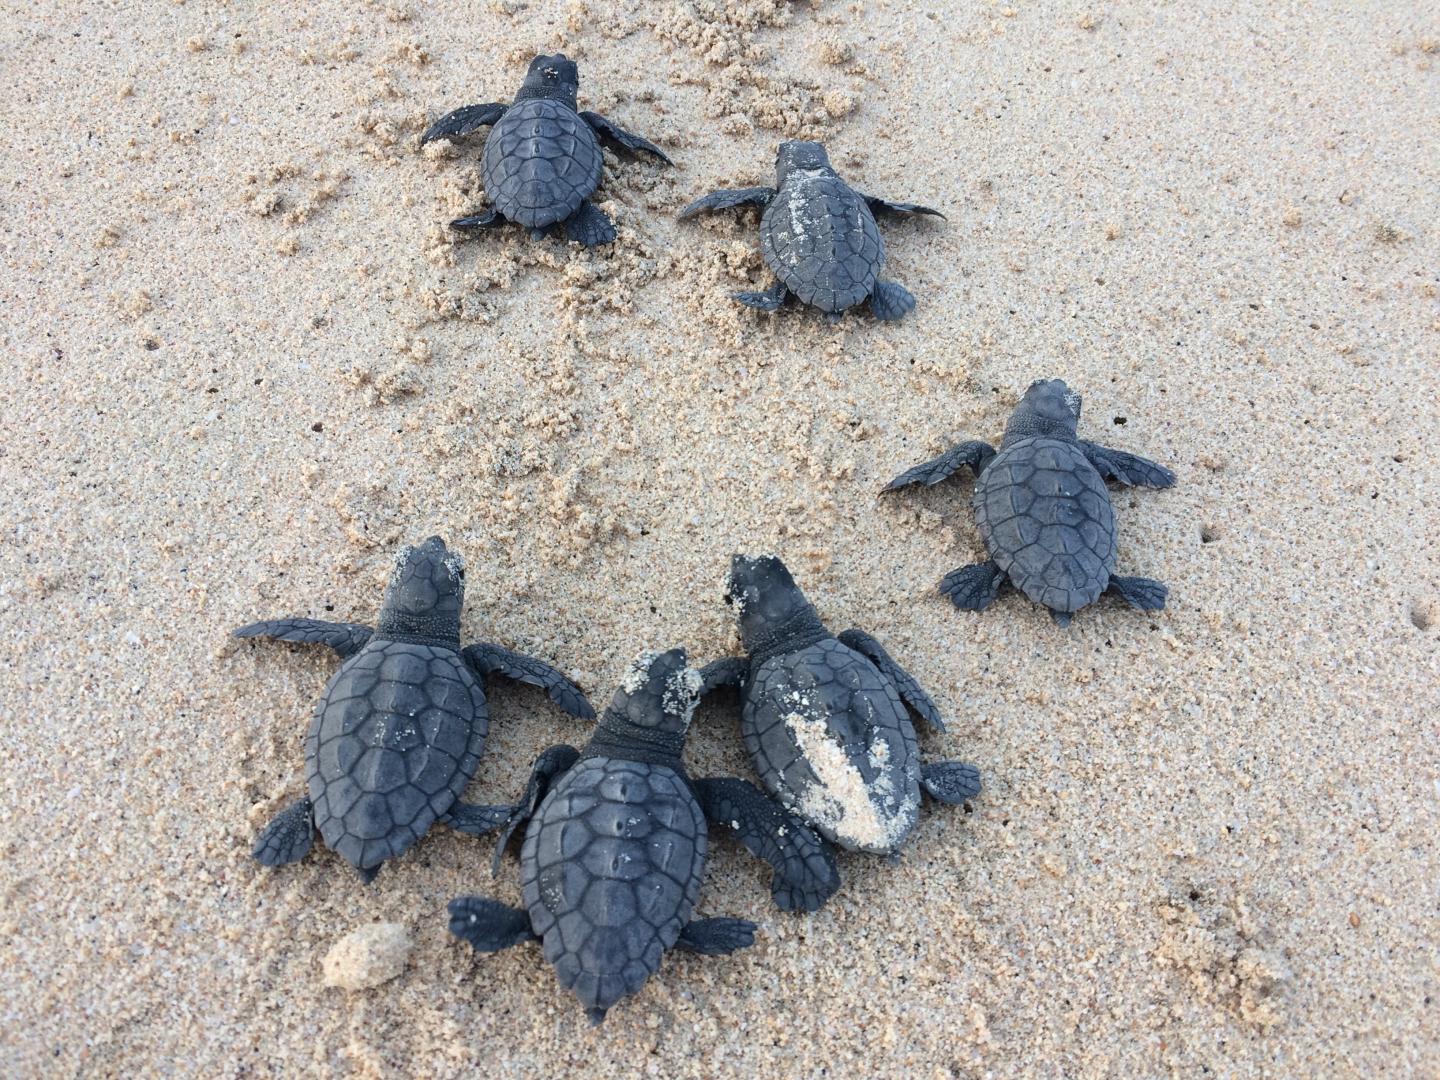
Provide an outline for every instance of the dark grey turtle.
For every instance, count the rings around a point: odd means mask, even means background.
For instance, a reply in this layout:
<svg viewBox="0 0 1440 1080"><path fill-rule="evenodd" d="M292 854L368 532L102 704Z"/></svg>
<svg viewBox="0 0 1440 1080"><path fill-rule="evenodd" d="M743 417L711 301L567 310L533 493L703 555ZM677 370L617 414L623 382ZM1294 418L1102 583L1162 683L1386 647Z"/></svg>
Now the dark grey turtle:
<svg viewBox="0 0 1440 1080"><path fill-rule="evenodd" d="M875 214L896 213L944 216L938 211L910 203L898 203L857 193L836 174L821 143L790 141L780 144L776 164L778 189L765 187L714 191L689 205L679 214L682 221L700 212L752 204L763 208L760 226L762 257L779 280L767 291L733 293L742 304L765 311L777 311L789 293L824 312L830 321L836 321L844 311L868 299L877 319L897 320L915 307L915 297L901 285L878 278L885 260L885 244L875 222Z"/></svg>
<svg viewBox="0 0 1440 1080"><path fill-rule="evenodd" d="M999 453L982 441L966 441L894 478L885 492L915 484L935 485L967 465L978 478L972 502L989 561L956 569L944 577L939 588L959 608L978 611L990 607L1007 581L1048 610L1057 624L1068 625L1074 613L1109 590L1142 611L1163 609L1169 591L1164 584L1144 577L1114 577L1117 544L1113 511L1105 481L1162 489L1176 482L1171 470L1143 458L1076 438L1082 398L1058 378L1033 382L1007 424Z"/></svg>
<svg viewBox="0 0 1440 1080"><path fill-rule="evenodd" d="M922 790L943 803L960 804L980 793L979 773L975 766L958 762L921 763L916 732L906 706L938 732L944 729L937 707L921 687L868 633L852 629L833 637L779 558L734 556L725 597L737 607L741 641L749 657L716 661L703 670L703 693L724 685L738 687L742 702L742 738L765 787L789 809L814 826L828 840L846 849L877 853L895 853L915 825Z"/></svg>
<svg viewBox="0 0 1440 1080"><path fill-rule="evenodd" d="M488 643L461 648L459 634L464 588L464 562L436 536L417 547L408 547L398 556L375 630L362 625L293 618L253 623L234 632L237 637L266 637L289 642L328 645L346 661L328 683L315 711L306 741L307 796L293 802L262 831L251 852L263 865L278 866L299 860L309 852L317 826L327 845L348 860L368 883L385 860L401 856L438 820L462 832L480 836L505 824L512 807L469 805L459 799L474 775L488 735L488 714L482 680L495 674L543 688L566 713L588 719L595 713L579 688L548 664Z"/></svg>
<svg viewBox="0 0 1440 1080"><path fill-rule="evenodd" d="M437 139L457 140L484 126L493 125L482 156L482 177L493 208L450 222L457 229L488 228L511 220L529 229L536 240L561 223L566 238L590 247L614 241L616 233L610 218L587 200L599 186L603 161L598 135L618 148L649 153L667 165L673 163L655 144L622 129L597 113L577 110L578 66L562 54L535 57L513 104L494 103L466 106L446 114L423 134L421 145Z"/></svg>
<svg viewBox="0 0 1440 1080"><path fill-rule="evenodd" d="M685 649L644 654L634 663L584 751L556 745L538 757L527 790L495 854L497 863L511 832L529 820L520 855L523 910L471 895L450 903L450 931L484 953L538 938L561 983L576 994L596 1024L621 997L637 993L671 948L723 955L752 944L755 924L734 918L693 918L707 855L707 821L732 828L749 850L775 867L771 894L783 910L817 910L834 891L840 880L830 853L813 833L744 780L724 778L690 780L680 756L701 685L700 674L687 666Z"/></svg>

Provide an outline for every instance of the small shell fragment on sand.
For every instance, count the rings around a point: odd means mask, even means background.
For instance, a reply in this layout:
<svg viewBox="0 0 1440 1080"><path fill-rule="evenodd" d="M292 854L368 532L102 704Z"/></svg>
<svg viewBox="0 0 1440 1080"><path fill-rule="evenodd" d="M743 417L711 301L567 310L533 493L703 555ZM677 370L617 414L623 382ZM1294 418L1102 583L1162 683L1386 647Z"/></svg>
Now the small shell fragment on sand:
<svg viewBox="0 0 1440 1080"><path fill-rule="evenodd" d="M402 923L382 922L360 927L339 940L328 952L323 961L324 985L352 991L375 988L399 976L407 965L413 944L409 931Z"/></svg>

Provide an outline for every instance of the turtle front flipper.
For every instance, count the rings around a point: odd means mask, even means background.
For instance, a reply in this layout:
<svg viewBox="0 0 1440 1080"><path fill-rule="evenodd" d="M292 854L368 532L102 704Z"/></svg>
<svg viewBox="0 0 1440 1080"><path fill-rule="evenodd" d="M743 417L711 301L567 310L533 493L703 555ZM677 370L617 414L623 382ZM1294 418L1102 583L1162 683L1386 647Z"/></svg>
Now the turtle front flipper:
<svg viewBox="0 0 1440 1080"><path fill-rule="evenodd" d="M497 122L509 106L502 103L487 103L461 107L441 117L422 136L420 142L421 146L439 139L456 140L472 133L482 127L492 125Z"/></svg>
<svg viewBox="0 0 1440 1080"><path fill-rule="evenodd" d="M810 829L748 782L737 778L710 778L693 781L693 788L708 821L731 829L751 853L765 860L775 871L771 886L776 905L787 911L817 911L839 887L840 878L831 850Z"/></svg>
<svg viewBox="0 0 1440 1080"><path fill-rule="evenodd" d="M968 440L955 445L937 457L904 471L889 482L881 492L888 492L916 484L935 485L947 479L964 466L968 466L975 477L979 477L996 452L992 446L982 441Z"/></svg>
<svg viewBox="0 0 1440 1080"><path fill-rule="evenodd" d="M1171 487L1176 481L1175 473L1160 464L1127 452L1104 447L1086 440L1079 440L1079 447L1086 458L1107 481L1115 481L1126 485L1161 489Z"/></svg>
<svg viewBox="0 0 1440 1080"><path fill-rule="evenodd" d="M583 247L590 248L610 243L616 239L617 233L613 221L602 211L587 200L582 202L578 210L563 222L566 240L580 243Z"/></svg>
<svg viewBox="0 0 1440 1080"><path fill-rule="evenodd" d="M732 298L744 305L761 311L770 312L776 311L782 306L788 295L788 290L783 282L776 281L771 288L761 291L743 291L732 293Z"/></svg>
<svg viewBox="0 0 1440 1080"><path fill-rule="evenodd" d="M941 593L949 598L956 607L962 610L983 611L996 601L1002 587L1008 580L1005 573L993 559L985 562L961 567L949 572L941 581L938 588Z"/></svg>
<svg viewBox="0 0 1440 1080"><path fill-rule="evenodd" d="M553 702L570 715L587 720L595 718L595 711L579 687L555 668L536 658L520 654L491 643L477 643L462 649L462 656L482 678L497 675L544 689Z"/></svg>
<svg viewBox="0 0 1440 1080"><path fill-rule="evenodd" d="M309 797L302 797L291 803L267 825L256 840L252 848L252 856L263 865L275 867L292 863L304 858L313 845L314 832L313 807Z"/></svg>
<svg viewBox="0 0 1440 1080"><path fill-rule="evenodd" d="M921 786L926 792L938 801L952 805L959 805L979 794L982 788L979 769L971 764L953 761L946 761L922 765Z"/></svg>
<svg viewBox="0 0 1440 1080"><path fill-rule="evenodd" d="M512 807L503 833L497 843L492 860L492 877L498 870L499 864L513 834L531 818L555 781L571 769L579 758L579 751L567 744L557 744L546 749L536 759L524 794L519 802Z"/></svg>
<svg viewBox="0 0 1440 1080"><path fill-rule="evenodd" d="M919 204L904 202L896 202L857 192L866 203L874 216L880 216L887 213L904 214L911 214L935 216L945 220L945 215L939 211Z"/></svg>
<svg viewBox="0 0 1440 1080"><path fill-rule="evenodd" d="M470 804L456 801L447 812L439 816L439 820L457 831L473 836L483 836L504 826L510 821L515 809L512 805L490 805Z"/></svg>
<svg viewBox="0 0 1440 1080"><path fill-rule="evenodd" d="M874 637L858 629L849 629L838 635L839 641L869 659L894 685L902 700L935 731L945 732L945 725L934 702L914 677L898 664Z"/></svg>
<svg viewBox="0 0 1440 1080"><path fill-rule="evenodd" d="M878 281L870 297L871 309L876 318L882 321L897 321L915 308L916 302L915 296L902 286L894 282Z"/></svg>
<svg viewBox="0 0 1440 1080"><path fill-rule="evenodd" d="M610 143L632 152L647 152L666 165L673 165L672 160L656 145L640 136L625 130L603 116L592 111L581 111L578 115L592 127L601 138Z"/></svg>
<svg viewBox="0 0 1440 1080"><path fill-rule="evenodd" d="M748 920L726 917L714 917L691 921L681 930L675 948L703 955L726 955L753 945L757 924Z"/></svg>
<svg viewBox="0 0 1440 1080"><path fill-rule="evenodd" d="M777 195L776 189L769 187L754 187L739 189L718 189L696 200L683 209L678 216L678 220L684 220L704 211L727 209L747 205L753 205L763 208Z"/></svg>
<svg viewBox="0 0 1440 1080"><path fill-rule="evenodd" d="M1168 595L1168 587L1159 581L1143 577L1111 577L1107 588L1107 592L1113 592L1120 596L1134 608L1146 611L1164 609Z"/></svg>
<svg viewBox="0 0 1440 1080"><path fill-rule="evenodd" d="M537 939L526 911L508 906L492 900L476 896L461 896L448 903L450 933L466 941L478 952L497 952L521 943Z"/></svg>
<svg viewBox="0 0 1440 1080"><path fill-rule="evenodd" d="M233 636L241 638L261 637L300 644L322 644L330 647L344 660L358 653L369 641L374 633L370 627L358 624L328 622L304 618L285 618L252 623L233 631Z"/></svg>

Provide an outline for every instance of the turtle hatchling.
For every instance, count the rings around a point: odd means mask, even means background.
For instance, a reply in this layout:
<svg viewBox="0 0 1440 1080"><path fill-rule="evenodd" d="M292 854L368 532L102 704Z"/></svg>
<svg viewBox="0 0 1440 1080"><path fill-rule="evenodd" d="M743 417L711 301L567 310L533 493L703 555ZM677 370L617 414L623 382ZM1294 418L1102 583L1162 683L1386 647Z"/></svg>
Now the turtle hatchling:
<svg viewBox="0 0 1440 1080"><path fill-rule="evenodd" d="M668 166L672 161L653 143L618 126L597 113L577 110L578 66L562 54L536 56L513 103L489 103L462 107L443 116L422 135L421 145L439 139L455 141L485 126L492 126L482 155L482 177L492 208L451 222L457 230L495 227L508 220L527 228L536 240L558 226L566 237L588 248L612 242L617 234L610 218L588 201L600 183L603 159L599 139L631 152L645 151Z"/></svg>
<svg viewBox="0 0 1440 1080"><path fill-rule="evenodd" d="M594 711L579 688L550 665L492 644L460 645L460 618L464 589L464 562L437 536L402 551L396 561L376 627L293 618L257 622L235 630L234 635L329 646L345 661L323 690L306 738L307 795L295 800L262 831L251 852L263 865L278 866L296 861L308 854L317 826L327 845L354 865L363 881L371 881L383 862L405 853L437 820L475 836L503 827L513 807L470 805L459 800L475 773L489 730L483 679L495 674L543 688L562 710L579 718L593 718Z"/></svg>
<svg viewBox="0 0 1440 1080"><path fill-rule="evenodd" d="M854 629L832 636L779 557L735 555L731 563L725 598L737 608L741 642L749 656L716 661L703 669L703 694L724 685L737 687L741 695L743 742L766 788L786 807L814 826L828 840L846 849L876 853L896 852L915 825L922 791L943 803L960 804L980 793L979 771L972 765L951 761L922 764L910 711L938 731L945 730L938 709L925 691L868 633Z"/></svg>
<svg viewBox="0 0 1440 1080"><path fill-rule="evenodd" d="M731 778L689 779L680 756L701 685L700 674L687 666L685 649L641 655L632 665L585 749L555 745L537 758L527 790L494 856L497 866L511 832L528 822L520 855L522 909L476 896L457 897L449 906L451 932L482 952L495 952L524 941L539 940L562 985L574 992L595 1024L623 997L638 993L671 947L714 956L752 945L755 923L728 917L695 918L694 911L707 859L707 821L734 829L747 848L773 866L772 896L783 910L817 910L835 890L839 878L830 852L811 831L746 781Z"/></svg>
<svg viewBox="0 0 1440 1080"><path fill-rule="evenodd" d="M833 170L824 147L816 142L788 141L780 144L776 160L777 188L761 187L715 191L693 202L679 214L682 220L701 212L750 205L761 206L760 233L763 258L778 280L769 290L732 294L742 304L767 312L776 311L790 294L824 312L829 321L837 321L843 312L868 299L873 315L882 320L898 320L915 307L915 297L900 284L879 279L885 260L885 244L876 224L876 216L889 213L943 216L939 211L915 204L894 202L856 192Z"/></svg>
<svg viewBox="0 0 1440 1080"><path fill-rule="evenodd" d="M1153 461L1076 438L1082 398L1059 379L1034 381L1009 420L998 451L982 441L963 441L936 458L908 470L888 483L885 492L916 484L936 485L967 465L977 478L972 503L989 560L950 571L938 587L958 608L979 611L992 605L1007 582L1050 611L1055 623L1068 626L1074 613L1109 591L1141 610L1162 610L1168 595L1166 585L1148 578L1114 576L1117 547L1114 513L1105 481L1163 489L1175 483L1174 473Z"/></svg>

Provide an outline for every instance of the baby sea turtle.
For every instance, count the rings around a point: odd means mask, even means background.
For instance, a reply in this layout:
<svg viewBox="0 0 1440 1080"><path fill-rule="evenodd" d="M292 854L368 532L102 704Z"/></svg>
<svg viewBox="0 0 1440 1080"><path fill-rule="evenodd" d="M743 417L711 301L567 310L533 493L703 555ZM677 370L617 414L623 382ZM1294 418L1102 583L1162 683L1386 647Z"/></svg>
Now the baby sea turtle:
<svg viewBox="0 0 1440 1080"><path fill-rule="evenodd" d="M489 732L483 679L494 674L543 688L566 713L588 719L595 713L579 688L548 664L489 643L461 647L459 634L464 588L464 562L437 536L402 551L396 561L376 627L294 618L257 622L235 630L234 635L330 646L344 661L316 706L306 742L307 796L297 799L264 828L251 852L260 863L274 867L299 860L309 852L317 826L327 845L348 860L368 883L385 860L401 856L438 820L470 835L482 835L505 824L512 807L469 805L459 800L474 774Z"/></svg>
<svg viewBox="0 0 1440 1080"><path fill-rule="evenodd" d="M423 134L421 145L437 139L456 140L488 125L493 125L482 156L482 177L493 208L450 222L457 229L489 228L511 220L529 229L535 240L562 223L565 237L588 247L609 243L617 237L614 225L606 214L587 201L600 183L603 157L597 135L623 150L647 152L667 165L673 163L655 144L624 130L595 112L577 110L578 66L562 54L536 56L512 104L494 103L466 106L444 115Z"/></svg>
<svg viewBox="0 0 1440 1080"><path fill-rule="evenodd" d="M693 202L680 213L682 221L700 212L751 204L764 208L760 222L761 247L764 260L779 280L767 291L733 293L742 304L768 312L777 311L789 293L824 312L829 321L837 321L843 312L867 299L876 318L896 321L915 307L915 297L899 284L878 279L885 260L885 246L874 217L879 214L896 213L944 216L938 211L910 203L897 203L855 192L831 167L825 148L816 142L788 141L780 144L776 164L778 188L761 187L715 191Z"/></svg>
<svg viewBox="0 0 1440 1080"><path fill-rule="evenodd" d="M733 557L725 597L737 608L741 641L749 657L716 661L703 669L703 693L724 685L738 687L742 701L742 737L765 787L788 808L813 825L828 840L847 849L878 853L895 853L916 823L921 790L943 803L960 804L980 793L979 773L975 766L958 762L921 763L916 733L906 706L936 731L945 730L937 708L923 689L870 634L854 629L832 636L779 557Z"/></svg>
<svg viewBox="0 0 1440 1080"><path fill-rule="evenodd" d="M897 476L884 490L889 491L919 483L935 485L967 465L977 478L972 504L990 560L951 571L939 586L958 608L979 611L992 605L1007 580L1036 603L1047 607L1058 625L1068 625L1074 613L1111 590L1142 611L1163 609L1169 591L1164 584L1145 577L1113 577L1117 547L1113 510L1105 481L1162 489L1176 482L1171 470L1143 458L1076 438L1082 398L1059 379L1034 381L1007 423L999 453L982 441L964 441L942 454Z"/></svg>
<svg viewBox="0 0 1440 1080"><path fill-rule="evenodd" d="M672 946L714 956L752 945L755 923L735 918L692 918L707 855L707 821L733 828L748 849L775 867L771 894L785 910L818 910L840 881L831 855L816 836L747 782L729 778L690 780L680 757L701 684L700 674L687 666L685 649L643 654L634 662L583 752L564 745L550 748L538 757L527 790L495 855L497 863L511 832L529 820L520 856L523 910L476 896L460 897L450 903L450 931L484 953L539 939L562 984L576 994L596 1024L619 999L638 992Z"/></svg>

